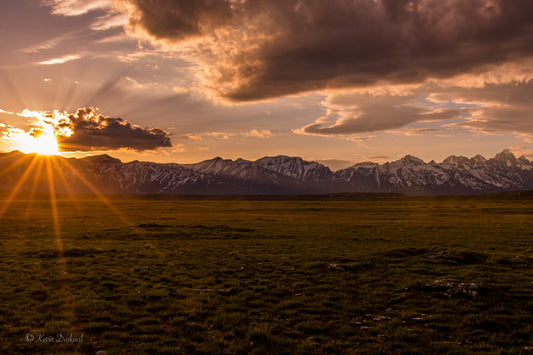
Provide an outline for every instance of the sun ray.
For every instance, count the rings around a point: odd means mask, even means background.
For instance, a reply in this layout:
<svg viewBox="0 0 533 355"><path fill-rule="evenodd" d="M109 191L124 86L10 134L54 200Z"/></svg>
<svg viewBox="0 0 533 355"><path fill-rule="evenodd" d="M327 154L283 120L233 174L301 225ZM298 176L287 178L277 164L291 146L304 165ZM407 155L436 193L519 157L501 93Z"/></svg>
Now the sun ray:
<svg viewBox="0 0 533 355"><path fill-rule="evenodd" d="M31 208L33 204L38 185L42 174L43 167L43 163L44 163L43 159L38 159L37 167L35 169L35 173L33 179L33 181L30 193L28 200L28 204L26 208L25 215L27 219L30 215Z"/></svg>
<svg viewBox="0 0 533 355"><path fill-rule="evenodd" d="M124 217L119 210L115 207L113 205L109 200L80 173L70 164L66 160L61 162L66 165L76 176L83 184L87 187L109 208L127 225L134 226L134 224Z"/></svg>
<svg viewBox="0 0 533 355"><path fill-rule="evenodd" d="M64 249L59 222L55 184L50 157L45 157L45 162L49 189L50 205L52 214L55 242L58 254L58 262L60 271L62 286L62 290L65 302L65 306L69 319L70 326L74 321L74 305L72 295L68 286L68 277L66 264L66 260L64 254Z"/></svg>
<svg viewBox="0 0 533 355"><path fill-rule="evenodd" d="M61 181L68 192L69 196L74 200L78 202L75 192L74 192L59 165L59 162L56 156L51 156L50 158L51 164L53 168L54 171Z"/></svg>
<svg viewBox="0 0 533 355"><path fill-rule="evenodd" d="M85 186L87 186L125 225L133 229L134 233L138 236L143 237L144 235L144 231L140 229L137 225L132 222L127 218L95 187L79 172L70 164L65 160L60 161L67 166ZM148 243L158 255L164 254L150 242L148 240Z"/></svg>
<svg viewBox="0 0 533 355"><path fill-rule="evenodd" d="M11 98L14 102L16 104L20 107L27 107L27 102L23 99L26 95L21 95L22 90L15 84L20 84L20 82L12 78L9 70L0 70L0 79L2 82L3 86L6 90L5 92L10 94ZM7 99L5 96L3 99Z"/></svg>
<svg viewBox="0 0 533 355"><path fill-rule="evenodd" d="M15 168L19 165L23 163L24 163L25 160L31 159L31 156L29 155L24 155L24 156L17 160L12 163L5 168L0 172L0 177L6 174Z"/></svg>
<svg viewBox="0 0 533 355"><path fill-rule="evenodd" d="M10 195L9 195L0 209L0 219L4 215L7 210L12 203L21 188L28 178L30 173L32 172L38 160L37 156L34 156L32 160L15 186L11 191Z"/></svg>

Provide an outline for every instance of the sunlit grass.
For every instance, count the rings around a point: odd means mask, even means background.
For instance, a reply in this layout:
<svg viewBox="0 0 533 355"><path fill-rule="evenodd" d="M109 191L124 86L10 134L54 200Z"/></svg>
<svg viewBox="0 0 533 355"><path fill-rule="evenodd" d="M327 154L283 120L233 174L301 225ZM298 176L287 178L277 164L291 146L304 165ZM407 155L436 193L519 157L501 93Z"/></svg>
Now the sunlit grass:
<svg viewBox="0 0 533 355"><path fill-rule="evenodd" d="M88 201L55 200L56 212L49 201L33 201L28 218L24 218L28 201L12 201L1 223L0 256L0 313L4 322L0 325L1 350L5 353L37 353L68 352L93 354L100 349L113 353L332 353L475 353L523 352L532 345L531 325L533 320L531 237L533 209L532 201L448 200L357 202L247 202L141 201L99 200ZM85 334L81 344L38 344L23 341L28 332ZM447 289L435 280L454 280L479 286L477 297L461 293L447 297ZM64 281L68 286L72 302L65 302ZM56 243L58 224L63 252ZM135 223L124 223L114 212ZM61 256L68 274L62 274ZM71 305L73 319L68 318Z"/></svg>
<svg viewBox="0 0 533 355"><path fill-rule="evenodd" d="M37 154L32 155L28 165L27 156L23 156L11 163L1 174L6 173L20 165L26 164L24 171L0 207L0 217L3 217L17 200L17 196L22 192L23 187L33 174L33 179L29 193L29 198L26 202L25 213L16 216L30 222L37 211L33 208L42 208L41 204L36 204L35 198L41 178L45 181L47 186L50 216L50 220L52 224L53 242L55 249L53 253L56 259L55 271L60 281L61 293L55 295L53 305L57 305L54 315L60 319L57 323L53 320L48 322L46 327L40 331L29 330L24 337L24 341L28 344L40 345L60 342L65 344L65 339L68 339L67 345L80 345L84 335L74 336L60 332L50 334L50 329L56 329L61 328L70 330L70 332L81 329L78 325L75 307L75 296L69 284L70 278L68 267L64 251L60 218L58 207L56 190L57 178L61 181L64 187L69 193L70 200L75 202L75 208L79 213L81 205L77 200L63 171L66 170L75 174L84 185L93 191L95 195L111 210L117 213L116 217L127 225L132 225L107 199L64 159L60 159L42 150ZM11 243L10 247L19 247L24 240L28 243L27 236L17 234L17 238ZM37 298L46 298L50 291L41 289L31 295L37 295ZM46 317L50 318L50 313L46 311ZM4 221L12 220L6 217ZM44 351L48 353L50 349Z"/></svg>

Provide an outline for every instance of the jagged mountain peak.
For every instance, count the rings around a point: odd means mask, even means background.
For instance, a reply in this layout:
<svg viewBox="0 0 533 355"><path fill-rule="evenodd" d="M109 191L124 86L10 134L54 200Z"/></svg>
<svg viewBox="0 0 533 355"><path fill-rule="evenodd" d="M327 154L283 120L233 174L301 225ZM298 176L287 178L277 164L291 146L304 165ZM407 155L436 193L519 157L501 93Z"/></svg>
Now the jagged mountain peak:
<svg viewBox="0 0 533 355"><path fill-rule="evenodd" d="M527 159L523 154L522 157L521 155L519 159L518 157L519 162L523 164L531 164L531 161Z"/></svg>
<svg viewBox="0 0 533 355"><path fill-rule="evenodd" d="M100 155L90 156L83 158L80 159L88 162L105 164L103 163L122 163L122 161L107 154L104 154Z"/></svg>
<svg viewBox="0 0 533 355"><path fill-rule="evenodd" d="M366 162L362 162L355 164L348 168L362 168L360 167L369 168L379 166L379 164L377 163L372 162L368 161L364 161Z"/></svg>
<svg viewBox="0 0 533 355"><path fill-rule="evenodd" d="M292 157L284 155L279 155L275 156L266 156L256 160L256 164L258 162L266 162L270 164L277 164L281 163L294 162L303 163L304 161L302 158L298 157Z"/></svg>
<svg viewBox="0 0 533 355"><path fill-rule="evenodd" d="M515 156L509 149L506 149L501 152L495 155L494 159L498 161L502 161L504 162L509 161L513 161L517 160Z"/></svg>
<svg viewBox="0 0 533 355"><path fill-rule="evenodd" d="M418 165L425 164L425 162L421 159L417 157L410 154L408 154L406 155L400 159L401 162L408 163L413 163Z"/></svg>
<svg viewBox="0 0 533 355"><path fill-rule="evenodd" d="M469 162L470 161L467 157L461 156L452 155L443 160L443 164L454 165L465 164Z"/></svg>
<svg viewBox="0 0 533 355"><path fill-rule="evenodd" d="M203 166L210 165L228 164L232 164L236 163L236 162L230 159L224 159L220 157L216 157L212 159L205 160L201 162L193 164L191 165L205 165Z"/></svg>
<svg viewBox="0 0 533 355"><path fill-rule="evenodd" d="M479 154L478 154L471 159L474 163L478 163L477 164L486 162L487 160L486 158Z"/></svg>
<svg viewBox="0 0 533 355"><path fill-rule="evenodd" d="M317 183L321 182L325 179L329 179L332 174L331 170L327 167L317 162L311 161L306 161L299 157L292 157L281 155L271 157L264 157L255 161L253 164L269 170L274 171L285 176L300 180L309 183Z"/></svg>
<svg viewBox="0 0 533 355"><path fill-rule="evenodd" d="M326 168L326 166L318 162L314 161L309 161L305 160L300 157L294 157L283 155L278 155L276 156L266 156L259 159L254 162L254 163L262 165L290 164L309 165L316 167L322 167Z"/></svg>
<svg viewBox="0 0 533 355"><path fill-rule="evenodd" d="M217 157L210 159L205 160L199 163L215 162L228 161L232 161L229 159L223 159L222 157L218 156Z"/></svg>
<svg viewBox="0 0 533 355"><path fill-rule="evenodd" d="M187 167L197 171L207 172L212 173L219 173L223 171L227 171L234 168L239 165L239 164L229 159L224 159L220 157L215 157L215 158L203 161L198 163L192 164L188 164Z"/></svg>

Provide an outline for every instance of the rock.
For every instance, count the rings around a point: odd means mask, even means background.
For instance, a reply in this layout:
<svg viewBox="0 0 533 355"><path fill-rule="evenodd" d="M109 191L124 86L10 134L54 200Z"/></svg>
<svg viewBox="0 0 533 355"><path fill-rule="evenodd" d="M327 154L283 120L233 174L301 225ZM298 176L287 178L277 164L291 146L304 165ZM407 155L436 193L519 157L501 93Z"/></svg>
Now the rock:
<svg viewBox="0 0 533 355"><path fill-rule="evenodd" d="M345 271L345 270L341 265L334 263L330 263L329 265L328 263L328 268L333 269L339 270L341 271Z"/></svg>
<svg viewBox="0 0 533 355"><path fill-rule="evenodd" d="M435 280L432 284L428 285L431 289L442 291L444 295L450 298L453 297L460 296L477 297L480 287L474 283L466 283L456 279L444 279L442 280Z"/></svg>
<svg viewBox="0 0 533 355"><path fill-rule="evenodd" d="M373 321L379 322L387 320L390 320L390 317L380 316L373 318Z"/></svg>
<svg viewBox="0 0 533 355"><path fill-rule="evenodd" d="M519 263L530 265L533 264L533 260L532 258L519 255L517 255L516 258L516 262Z"/></svg>

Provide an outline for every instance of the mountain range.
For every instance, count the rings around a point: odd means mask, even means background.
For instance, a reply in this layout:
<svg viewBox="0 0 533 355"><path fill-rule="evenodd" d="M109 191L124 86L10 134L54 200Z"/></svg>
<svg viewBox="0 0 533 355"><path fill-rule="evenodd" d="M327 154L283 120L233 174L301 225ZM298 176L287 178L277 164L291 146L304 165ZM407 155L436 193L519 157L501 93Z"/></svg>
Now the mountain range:
<svg viewBox="0 0 533 355"><path fill-rule="evenodd" d="M56 156L49 164L35 158L35 154L24 154L20 152L0 153L0 189L6 191L15 190L44 192L53 187L57 193L95 193L162 194L318 194L352 192L387 192L413 194L466 194L510 191L533 190L533 163L523 156L517 158L508 149L487 160L480 155L470 158L459 156L450 156L440 163L432 161L428 163L409 154L396 161L381 164L365 162L334 172L322 164L295 157L282 156L266 157L253 161L241 159L226 160L219 157L193 164L165 164L135 161L125 163L108 155L99 155L79 159ZM53 176L53 186L48 179L49 175Z"/></svg>

